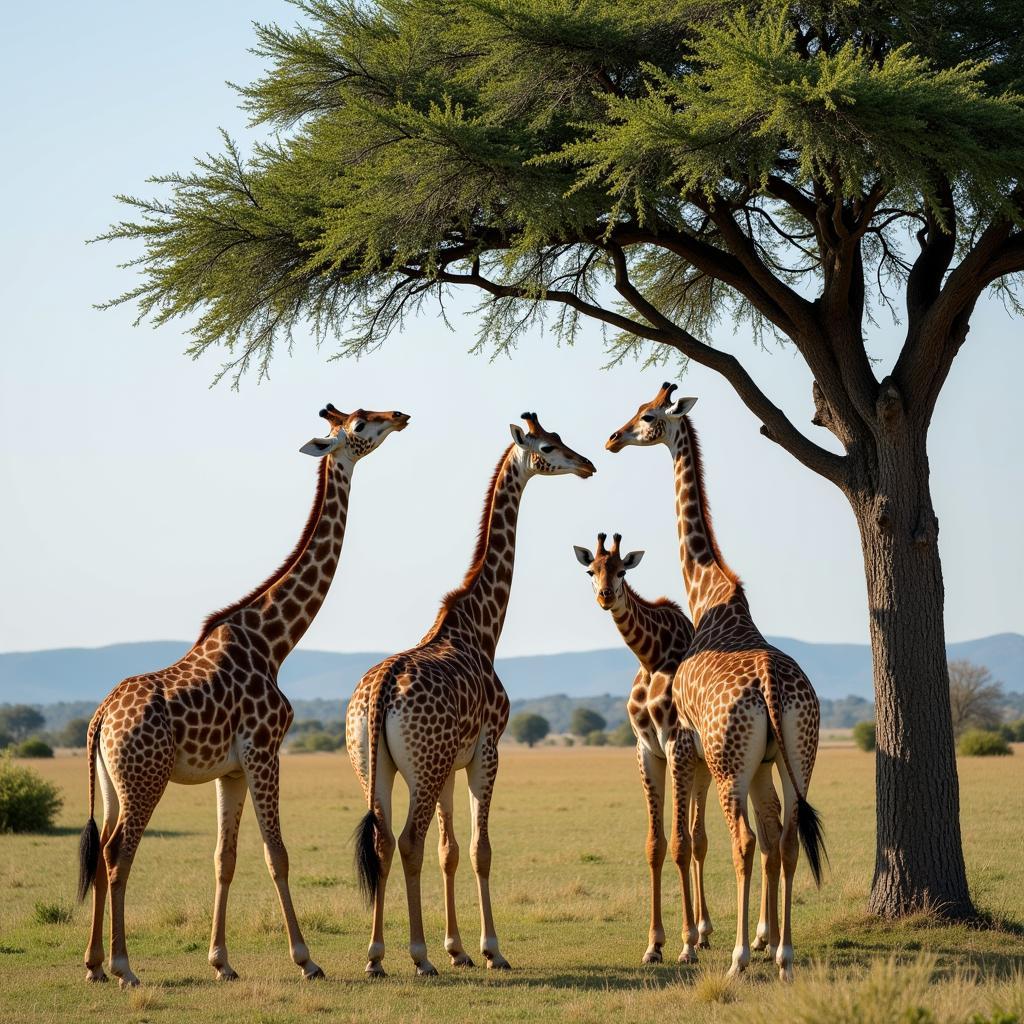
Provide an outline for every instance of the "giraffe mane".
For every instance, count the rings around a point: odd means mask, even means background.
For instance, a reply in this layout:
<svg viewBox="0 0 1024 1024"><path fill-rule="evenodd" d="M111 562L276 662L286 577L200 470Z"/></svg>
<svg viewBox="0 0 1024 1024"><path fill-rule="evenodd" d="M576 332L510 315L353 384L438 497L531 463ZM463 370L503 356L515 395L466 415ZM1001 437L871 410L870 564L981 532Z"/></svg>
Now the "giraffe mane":
<svg viewBox="0 0 1024 1024"><path fill-rule="evenodd" d="M510 444L504 451L490 478L484 501L477 533L476 541L470 565L461 584L444 595L438 614L433 625L422 642L434 637L454 604L470 590L482 571L486 552L495 492L498 481L513 446Z"/></svg>
<svg viewBox="0 0 1024 1024"><path fill-rule="evenodd" d="M680 605L675 601L666 596L662 596L656 599L650 600L645 598L627 583L625 583L625 587L635 602L642 607L650 609L658 609L665 608L673 610L684 616L685 614Z"/></svg>
<svg viewBox="0 0 1024 1024"><path fill-rule="evenodd" d="M305 526L298 542L292 551L276 570L260 584L239 600L207 616L202 625L197 644L206 639L214 629L238 611L251 605L284 577L306 549L318 524L323 508L326 493L328 472L328 459L323 457L317 467L317 483L315 495Z"/></svg>
<svg viewBox="0 0 1024 1024"><path fill-rule="evenodd" d="M714 530L709 506L707 501L704 477L704 468L701 444L697 433L688 416L682 416L689 436L698 494L700 511L715 562L729 580L736 588L736 592L746 605L747 601L743 584L740 578L729 566L722 555Z"/></svg>

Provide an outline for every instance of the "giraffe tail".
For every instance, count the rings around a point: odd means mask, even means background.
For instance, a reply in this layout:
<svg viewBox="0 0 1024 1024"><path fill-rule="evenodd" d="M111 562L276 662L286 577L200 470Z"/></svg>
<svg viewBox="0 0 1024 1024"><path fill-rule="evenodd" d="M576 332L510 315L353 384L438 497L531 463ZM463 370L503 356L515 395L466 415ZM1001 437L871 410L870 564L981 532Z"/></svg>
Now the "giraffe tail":
<svg viewBox="0 0 1024 1024"><path fill-rule="evenodd" d="M762 688L772 729L786 769L796 793L796 810L798 835L816 886L821 887L823 863L829 863L820 814L807 800L807 784L810 780L795 770L786 742L782 726L782 704L771 658L765 658L760 673Z"/></svg>
<svg viewBox="0 0 1024 1024"><path fill-rule="evenodd" d="M384 827L378 816L375 804L376 771L382 725L384 697L387 683L390 679L390 672L384 672L375 680L367 706L368 783L367 788L368 811L361 820L354 833L355 853L355 864L360 889L367 903L371 903L376 899L382 875L381 863L377 848L377 834Z"/></svg>
<svg viewBox="0 0 1024 1024"><path fill-rule="evenodd" d="M80 836L79 851L79 878L77 891L79 903L84 900L94 882L100 854L100 836L96 825L94 813L96 764L96 741L103 718L97 713L90 725L87 737L88 789L89 819Z"/></svg>

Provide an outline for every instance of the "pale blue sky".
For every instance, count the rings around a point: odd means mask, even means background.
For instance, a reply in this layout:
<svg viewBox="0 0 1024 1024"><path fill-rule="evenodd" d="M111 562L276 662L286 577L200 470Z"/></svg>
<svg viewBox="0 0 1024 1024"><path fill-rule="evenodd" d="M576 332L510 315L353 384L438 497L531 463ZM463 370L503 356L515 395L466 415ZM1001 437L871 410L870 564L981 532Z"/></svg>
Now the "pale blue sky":
<svg viewBox="0 0 1024 1024"><path fill-rule="evenodd" d="M591 544L598 529L624 532L626 545L648 551L632 582L644 595L679 594L669 460L664 449L607 455L603 439L655 391L665 372L626 367L607 373L596 329L571 350L534 336L508 361L468 356L475 320L457 316L454 336L428 315L362 362L330 363L308 343L276 363L271 381L208 389L219 358L188 361L182 327L132 328L132 311L96 312L90 305L130 287L134 278L114 265L134 254L127 245L83 245L121 215L113 192L147 193L146 175L188 167L192 155L218 147L218 125L248 139L226 79L245 82L257 73L248 18L292 21L292 9L279 2L240 4L190 2L169 7L126 3L18 5L8 13L0 83L5 100L4 225L0 267L4 298L0 463L3 485L1 651L193 636L202 617L262 579L291 547L304 521L313 488L313 463L296 449L321 427L320 404L407 409L414 423L360 466L355 479L346 547L335 586L303 646L340 650L396 649L417 641L434 617L439 596L459 580L468 560L486 479L509 437L507 424L528 408L598 465L596 478L535 479L525 497L511 605L500 652L505 655L612 646L619 638L572 554L572 543ZM843 496L758 434L758 424L716 375L694 366L682 381L682 392L700 396L694 415L706 447L710 497L723 552L746 581L761 629L813 641L867 641L860 542ZM938 406L929 446L946 581L948 638L955 640L1024 627L1018 584L1022 567L1019 390L1024 364L1023 330L994 301L984 301ZM763 388L810 434L810 385L804 365L788 351L757 352L747 335L725 329L716 341L740 353ZM890 363L899 331L887 327L872 338L872 353Z"/></svg>

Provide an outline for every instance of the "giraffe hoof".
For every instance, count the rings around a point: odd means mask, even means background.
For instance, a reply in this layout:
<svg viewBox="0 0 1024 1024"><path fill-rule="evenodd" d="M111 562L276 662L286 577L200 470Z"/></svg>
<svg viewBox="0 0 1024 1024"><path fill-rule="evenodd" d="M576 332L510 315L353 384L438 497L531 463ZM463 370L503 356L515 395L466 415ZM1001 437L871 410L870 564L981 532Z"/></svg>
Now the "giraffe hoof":
<svg viewBox="0 0 1024 1024"><path fill-rule="evenodd" d="M475 966L474 962L466 952L450 955L452 967L466 967L470 968Z"/></svg>
<svg viewBox="0 0 1024 1024"><path fill-rule="evenodd" d="M87 968L85 980L91 983L103 983L108 982L109 978L100 966L96 968Z"/></svg>
<svg viewBox="0 0 1024 1024"><path fill-rule="evenodd" d="M652 948L645 953L642 959L642 964L661 964L663 961L663 955L661 950L656 948Z"/></svg>
<svg viewBox="0 0 1024 1024"><path fill-rule="evenodd" d="M325 978L324 970L310 960L303 968L303 978L308 981L317 980L321 980Z"/></svg>
<svg viewBox="0 0 1024 1024"><path fill-rule="evenodd" d="M751 951L760 951L768 949L768 943L765 937L758 935L751 944Z"/></svg>
<svg viewBox="0 0 1024 1024"><path fill-rule="evenodd" d="M685 964L694 965L698 963L698 958L695 952L684 950L678 955L677 962L681 964Z"/></svg>
<svg viewBox="0 0 1024 1024"><path fill-rule="evenodd" d="M223 982L238 980L239 976L230 966L217 969L217 981L225 981Z"/></svg>
<svg viewBox="0 0 1024 1024"><path fill-rule="evenodd" d="M794 975L792 966L785 966L779 968L779 978L782 983L791 983L794 979Z"/></svg>
<svg viewBox="0 0 1024 1024"><path fill-rule="evenodd" d="M511 970L511 964L499 953L491 955L487 955L487 968L498 970Z"/></svg>
<svg viewBox="0 0 1024 1024"><path fill-rule="evenodd" d="M119 978L119 986L122 991L139 987L140 983L138 978L130 973Z"/></svg>
<svg viewBox="0 0 1024 1024"><path fill-rule="evenodd" d="M710 949L711 945L709 937L706 935L701 935L698 940L697 947L703 949Z"/></svg>
<svg viewBox="0 0 1024 1024"><path fill-rule="evenodd" d="M380 962L375 962L371 961L366 965L365 972L368 979L382 979L387 977L387 974Z"/></svg>
<svg viewBox="0 0 1024 1024"><path fill-rule="evenodd" d="M416 974L420 977L433 977L438 976L438 971L430 962L425 960L420 964L416 965Z"/></svg>

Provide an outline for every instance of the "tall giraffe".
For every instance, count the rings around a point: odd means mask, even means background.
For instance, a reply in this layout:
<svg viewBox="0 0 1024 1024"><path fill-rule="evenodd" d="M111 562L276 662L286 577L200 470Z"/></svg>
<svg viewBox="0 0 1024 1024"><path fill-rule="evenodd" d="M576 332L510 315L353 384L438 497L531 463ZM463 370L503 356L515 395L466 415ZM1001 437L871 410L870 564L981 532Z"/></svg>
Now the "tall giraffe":
<svg viewBox="0 0 1024 1024"><path fill-rule="evenodd" d="M743 587L720 553L709 516L698 440L687 415L696 398L671 399L676 386L668 383L622 427L611 435L605 447L614 453L629 445L665 444L673 454L680 560L695 630L693 641L674 678L673 691L681 716L696 730L701 752L714 779L730 832L737 883L737 932L730 973L739 974L749 964L750 950L747 918L755 841L748 819L748 795L755 805L764 861L769 950L774 950L781 980L791 980L793 973L791 906L799 843L803 844L815 882L819 885L824 847L818 814L806 800L816 754L819 729L819 703L811 683L792 658L768 644L754 624ZM777 764L783 789L784 814L780 825L770 766ZM778 919L778 885L780 862L783 878L783 924L780 938Z"/></svg>
<svg viewBox="0 0 1024 1024"><path fill-rule="evenodd" d="M482 928L480 948L489 968L509 968L501 953L493 921L489 888L491 849L488 828L489 809L498 765L498 741L508 721L509 702L493 663L508 604L513 573L517 516L524 489L531 477L573 474L586 479L596 471L592 463L542 428L536 413L523 413L527 431L511 425L513 443L503 452L487 489L476 549L462 584L446 596L434 624L416 647L387 659L364 674L349 703L346 722L348 753L365 792L369 809L356 835L359 878L374 907L366 973L383 977L385 890L395 845L392 823L391 797L396 772L406 781L411 796L408 817L397 843L402 858L409 907L410 951L418 976L438 973L428 958L421 911L420 880L425 836L436 805L439 827L439 854L445 889L446 931L445 947L453 966L473 966L461 940L456 916L454 879L460 855L453 828L453 793L456 770L467 770L472 820L471 858L477 878Z"/></svg>
<svg viewBox="0 0 1024 1024"><path fill-rule="evenodd" d="M319 413L330 423L329 437L312 439L299 450L319 459L316 493L306 526L295 549L276 572L244 598L207 618L196 643L180 661L163 670L126 679L115 687L94 714L87 734L90 818L81 836L79 898L93 886L92 925L85 960L87 981L104 981L102 932L104 903L109 886L111 922L110 970L123 987L139 984L129 965L124 926L125 891L132 863L148 821L169 782L195 784L216 781L219 830L215 859L216 888L209 961L222 981L238 977L228 962L225 934L226 905L235 866L238 828L247 790L251 795L264 842L266 863L277 889L293 960L308 979L324 977L322 970L311 960L294 911L288 884L288 858L279 823L279 748L293 717L292 707L277 685L278 668L307 629L325 599L337 567L345 531L351 478L355 463L378 446L389 433L404 429L410 418L402 412L340 412L330 404ZM105 810L102 832L98 832L92 811L97 776Z"/></svg>
<svg viewBox="0 0 1024 1024"><path fill-rule="evenodd" d="M623 638L640 662L626 708L637 743L637 759L648 806L649 822L646 850L650 870L651 912L648 947L643 957L643 963L662 963L665 932L662 918L661 875L667 848L662 821L666 799L666 766L670 767L674 797L671 849L680 877L683 912L683 947L678 959L680 963L696 963L698 946L708 947L712 928L704 888L704 862L707 850L704 815L710 776L698 753L693 731L681 722L672 697L672 679L693 638L693 625L677 604L665 598L652 602L642 599L625 580L626 572L640 564L644 551L620 553L621 534L614 534L611 549L605 548L606 534L599 533L596 551L574 545L575 558L588 570L599 606L610 612ZM697 906L692 905L690 883L691 857Z"/></svg>

